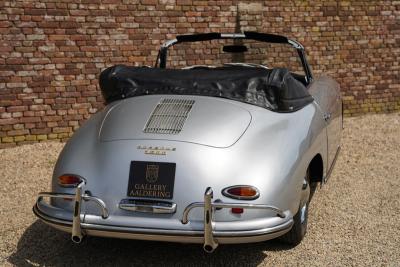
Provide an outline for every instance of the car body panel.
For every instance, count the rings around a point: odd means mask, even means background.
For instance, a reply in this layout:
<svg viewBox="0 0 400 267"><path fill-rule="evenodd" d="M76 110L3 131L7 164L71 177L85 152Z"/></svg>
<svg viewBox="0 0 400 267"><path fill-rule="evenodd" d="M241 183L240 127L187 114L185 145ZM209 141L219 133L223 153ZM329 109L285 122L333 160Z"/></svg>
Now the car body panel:
<svg viewBox="0 0 400 267"><path fill-rule="evenodd" d="M221 101L217 98L203 97L196 97L195 102L187 118L183 128L179 135L173 134L155 134L145 133L143 130L150 116L154 109L160 101L160 96L143 96L130 98L121 101L112 108L103 121L100 133L100 140L105 142L109 141L124 140L166 140L195 143L216 147L228 147L237 141L247 128L251 121L251 115L246 109L238 105L234 102L227 102ZM165 95L164 99L194 99L192 96L175 96L171 98Z"/></svg>
<svg viewBox="0 0 400 267"><path fill-rule="evenodd" d="M234 202L221 194L221 190L228 186L239 184L252 184L263 193L254 203L267 203L278 206L285 210L289 210L294 214L298 209L299 194L305 171L305 167L317 152L316 147L324 147L324 123L315 104L311 104L296 113L277 113L247 104L235 103L235 105L242 105L248 109L255 121L263 120L262 124L250 123L246 132L235 145L227 148L218 148L187 142L158 139L117 140L105 142L96 137L106 110L82 127L66 145L55 168L53 180L65 173L78 173L87 180L87 190L104 200L110 208L111 215L144 218L157 221L166 215L142 214L125 211L118 208L118 203L127 196L130 161L137 160L155 162L176 162L177 166L173 202L178 203L177 212L169 217L178 221L181 217L184 208L192 202L201 200L204 188L211 186L214 190L214 198ZM240 217L233 215L227 210L222 210L214 215L216 221L251 219L269 215L258 211L248 211ZM176 148L163 156L146 154L137 146ZM53 183L53 192L73 193L74 189L60 187L57 183ZM140 97L141 103L154 103L155 96ZM195 211L192 215L193 219L203 220L201 211ZM211 102L231 103L231 100L209 98ZM96 208L86 207L87 214L97 213ZM139 220L130 220L131 226L142 226ZM158 100L166 97L170 98L175 96L157 96ZM206 97L192 96L196 100ZM184 125L189 130L190 125ZM293 175L298 179L292 179ZM148 220L143 224L149 224ZM181 227L177 222L177 227Z"/></svg>
<svg viewBox="0 0 400 267"><path fill-rule="evenodd" d="M138 139L102 140L101 133L104 119L119 102L114 103L95 115L77 131L65 146L54 169L52 188L52 192L73 194L75 189L58 186L57 177L67 173L78 174L86 179L85 191L103 200L109 209L110 216L105 220L100 217L97 207L93 203L84 202L82 206L82 225L89 225L99 227L116 227L136 229L153 229L152 237L158 231L167 229L177 231L200 231L204 228L203 223L204 217L202 209L194 209L190 215L188 224L182 224L181 220L184 209L193 202L202 201L204 189L211 186L214 190L214 200L239 204L243 201L226 198L222 193L223 189L231 185L249 184L259 189L260 197L251 203L256 204L267 204L279 207L287 214L290 221L299 208L301 188L307 167L315 155L320 154L324 162L327 162L327 124L317 103L313 102L302 109L292 113L277 113L259 107L230 100L192 95L191 99L234 106L251 114L251 121L240 138L228 147L216 147L177 139L176 135L170 138L163 136L156 140L153 136ZM158 214L133 212L120 209L118 205L122 199L126 199L130 164L134 160L154 162L173 162L177 164L176 170L173 203L177 204L176 212L172 214ZM214 231L253 231L267 228L277 222L273 212L266 210L247 210L239 215L231 213L229 209L216 210L214 217ZM56 210L43 208L44 214L51 214L54 218L65 219L71 215L74 208L71 201L52 199L51 204ZM154 147L175 148L164 155L146 154L138 147ZM142 96L139 101L144 105L154 105L164 98L180 97L180 96ZM260 238L255 236L235 242L255 242ZM186 124L184 129L190 132L195 125ZM185 237L175 237L169 240L188 241ZM108 231L99 231L97 235L109 236ZM276 235L270 234L263 239L272 238ZM326 174L328 165L324 164L324 174ZM139 239L148 239L149 233ZM155 235L154 240L161 240Z"/></svg>
<svg viewBox="0 0 400 267"><path fill-rule="evenodd" d="M340 87L338 83L331 78L327 76L322 76L312 83L309 88L310 93L314 98L327 122L327 135L328 157L327 164L330 168L333 162L339 147L340 147L341 132L342 126L342 101L340 93Z"/></svg>
<svg viewBox="0 0 400 267"><path fill-rule="evenodd" d="M304 81L310 80L307 90L313 99L303 107L292 112L277 112L255 105L219 97L192 95L143 95L115 101L109 104L80 127L66 144L55 166L52 181L51 192L41 193L34 207L35 214L45 222L60 230L72 232L73 239L78 234L151 240L203 243L210 247L208 239L213 238L220 243L233 243L256 242L277 237L289 231L293 224L293 218L302 204L304 181L311 163L317 156L322 159L322 172L321 183L325 182L335 160L339 146L342 127L342 110L339 85L332 79L326 76L314 79L307 65L309 72ZM173 198L161 200L177 206L171 213L142 212L127 210L120 207L121 201L134 198L128 196L128 186L132 161L176 163ZM148 133L144 130L154 108L165 99L180 100L193 100L194 103L180 132L173 134ZM222 194L223 189L235 185L249 185L258 189L259 197L253 200L232 199ZM60 186L57 178L66 174L78 175L84 179L77 188ZM219 202L228 205L242 205L246 207L241 214L233 213L230 208L216 208ZM294 42L295 47L304 54L302 46ZM148 202L155 203L161 199L146 198ZM51 201L47 202L42 199L49 196ZM304 57L302 64L308 65ZM99 201L89 201L90 197ZM190 208L201 203L197 208Z"/></svg>

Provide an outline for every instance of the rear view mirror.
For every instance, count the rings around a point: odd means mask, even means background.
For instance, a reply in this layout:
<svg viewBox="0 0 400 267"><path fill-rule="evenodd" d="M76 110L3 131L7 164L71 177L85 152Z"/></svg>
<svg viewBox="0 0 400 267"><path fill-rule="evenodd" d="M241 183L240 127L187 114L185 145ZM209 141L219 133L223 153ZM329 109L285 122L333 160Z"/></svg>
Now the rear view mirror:
<svg viewBox="0 0 400 267"><path fill-rule="evenodd" d="M248 50L246 46L244 45L227 45L223 46L223 48L224 53L225 52L232 53L240 53L247 52Z"/></svg>

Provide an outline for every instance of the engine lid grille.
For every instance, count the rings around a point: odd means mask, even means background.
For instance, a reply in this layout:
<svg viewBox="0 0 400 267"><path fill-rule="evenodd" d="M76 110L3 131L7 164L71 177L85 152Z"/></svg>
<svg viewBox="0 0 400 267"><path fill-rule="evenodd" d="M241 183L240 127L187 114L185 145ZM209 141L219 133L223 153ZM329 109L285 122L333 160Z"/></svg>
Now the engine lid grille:
<svg viewBox="0 0 400 267"><path fill-rule="evenodd" d="M156 106L147 122L143 132L147 133L164 134L176 134L180 133L189 114L195 102L194 100L182 99L162 99Z"/></svg>

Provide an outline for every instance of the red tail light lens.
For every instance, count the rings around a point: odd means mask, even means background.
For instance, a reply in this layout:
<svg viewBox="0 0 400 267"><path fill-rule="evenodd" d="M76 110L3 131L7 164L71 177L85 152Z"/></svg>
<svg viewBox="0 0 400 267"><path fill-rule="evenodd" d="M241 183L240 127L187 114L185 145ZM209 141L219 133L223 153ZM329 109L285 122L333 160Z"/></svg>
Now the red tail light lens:
<svg viewBox="0 0 400 267"><path fill-rule="evenodd" d="M67 175L63 175L58 178L59 182L59 186L60 185L64 187L75 187L80 183L82 182L82 178L78 176L74 175L66 174Z"/></svg>
<svg viewBox="0 0 400 267"><path fill-rule="evenodd" d="M242 214L243 212L243 208L232 208L231 211L232 213L237 214Z"/></svg>
<svg viewBox="0 0 400 267"><path fill-rule="evenodd" d="M258 189L252 186L243 185L239 185L237 186L233 186L226 188L222 191L222 194L227 197L236 199L245 200L253 200L258 198L259 197L259 193Z"/></svg>

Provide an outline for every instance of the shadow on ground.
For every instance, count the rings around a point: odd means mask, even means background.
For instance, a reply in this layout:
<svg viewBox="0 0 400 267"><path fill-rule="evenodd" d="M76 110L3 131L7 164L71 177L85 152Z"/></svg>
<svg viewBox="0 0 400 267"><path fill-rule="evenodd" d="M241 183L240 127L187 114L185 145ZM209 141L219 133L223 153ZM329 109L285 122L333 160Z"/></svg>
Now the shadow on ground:
<svg viewBox="0 0 400 267"><path fill-rule="evenodd" d="M268 257L268 251L286 250L291 248L277 241L271 241L253 244L231 245L222 245L212 254L208 254L203 251L201 245L142 241L88 237L80 244L73 244L68 234L57 231L38 220L31 224L26 230L18 242L17 251L8 258L8 262L17 266L37 265L54 266L87 265L97 266L106 265L121 265L123 266L132 265L183 266L210 265L235 265L240 262L240 265L255 266L259 264Z"/></svg>

